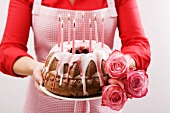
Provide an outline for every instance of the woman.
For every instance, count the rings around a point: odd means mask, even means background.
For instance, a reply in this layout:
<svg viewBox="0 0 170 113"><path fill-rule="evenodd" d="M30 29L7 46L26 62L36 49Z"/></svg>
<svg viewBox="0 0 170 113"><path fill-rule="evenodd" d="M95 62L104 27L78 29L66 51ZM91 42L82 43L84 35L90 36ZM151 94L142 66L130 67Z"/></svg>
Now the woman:
<svg viewBox="0 0 170 113"><path fill-rule="evenodd" d="M131 63L131 67L135 67L138 69L142 69L146 70L150 62L150 46L148 40L145 36L141 23L138 11L136 0L21 0L10 0L7 22L2 41L0 47L0 69L3 73L11 75L17 77L21 77L32 76L29 86L23 113L66 113L82 113L86 112L95 113L111 112L116 113L112 110L110 108L101 106L101 100L84 101L80 102L72 101L58 100L48 96L44 95L39 87L39 81L42 81L42 73L41 71L46 57L49 51L57 42L57 37L58 33L57 31L58 15L60 14L62 19L66 22L68 19L68 14L70 14L72 19L77 19L76 26L81 26L79 21L81 20L82 11L84 11L84 17L87 21L89 18L93 18L94 12L97 16L98 24L99 26L103 14L105 25L105 43L111 48L113 48L113 43L115 30L118 26L120 38L122 43L121 51L125 54L129 54L132 58ZM34 34L35 51L37 56L37 60L33 59L27 52L26 44L27 44L30 27L32 27ZM81 28L76 28L77 32L76 39L80 39L81 35ZM98 29L99 37L101 33L101 29ZM86 26L88 25L88 21L85 22ZM68 38L66 36L65 40Z"/></svg>

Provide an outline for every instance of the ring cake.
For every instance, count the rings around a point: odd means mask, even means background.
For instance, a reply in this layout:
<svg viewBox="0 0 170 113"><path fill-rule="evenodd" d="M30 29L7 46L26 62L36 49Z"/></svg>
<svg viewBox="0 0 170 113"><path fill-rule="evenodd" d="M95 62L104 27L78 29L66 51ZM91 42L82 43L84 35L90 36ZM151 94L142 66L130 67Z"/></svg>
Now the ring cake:
<svg viewBox="0 0 170 113"><path fill-rule="evenodd" d="M62 46L63 46L63 51L61 51L61 46L60 48L57 44L50 50L49 54L46 59L44 70L43 72L44 86L47 90L57 95L69 97L75 97L92 96L97 94L101 91L101 87L108 84L107 82L109 78L108 74L106 73L105 66L105 62L111 53L112 52L110 48L107 45L101 46L102 44L101 42L95 43L97 42L93 40L91 41L92 45L92 52L89 53L89 40L85 40L84 42L81 40L75 40L74 45L75 43L75 54L72 53L72 43L74 42L67 43L69 42L64 42Z"/></svg>

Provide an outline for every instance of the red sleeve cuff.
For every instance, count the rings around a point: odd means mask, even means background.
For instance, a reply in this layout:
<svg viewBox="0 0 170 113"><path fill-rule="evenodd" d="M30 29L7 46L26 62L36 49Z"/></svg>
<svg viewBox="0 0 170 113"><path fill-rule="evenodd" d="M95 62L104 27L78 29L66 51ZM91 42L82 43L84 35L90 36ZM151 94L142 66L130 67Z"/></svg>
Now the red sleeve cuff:
<svg viewBox="0 0 170 113"><path fill-rule="evenodd" d="M22 75L18 75L14 73L13 69L13 65L15 61L19 58L23 56L27 56L31 58L33 58L23 50L19 48L15 47L11 47L5 48L3 48L3 50L1 45L0 52L1 55L0 60L0 71L1 71L5 74L6 74L16 77L20 77L22 78L27 76Z"/></svg>

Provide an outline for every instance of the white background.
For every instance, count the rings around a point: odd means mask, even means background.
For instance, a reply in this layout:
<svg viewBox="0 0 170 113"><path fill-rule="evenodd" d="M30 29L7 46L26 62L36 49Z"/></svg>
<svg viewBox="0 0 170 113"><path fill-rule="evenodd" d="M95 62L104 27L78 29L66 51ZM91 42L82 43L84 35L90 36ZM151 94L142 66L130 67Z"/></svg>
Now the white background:
<svg viewBox="0 0 170 113"><path fill-rule="evenodd" d="M170 34L170 13L167 11L170 11L170 0L137 0L144 29L146 34L149 39L151 45L152 59L151 63L148 69L149 78L150 82L149 87L149 91L147 96L141 99L134 99L130 100L126 103L122 113L170 113L169 103L170 101L170 58L170 48ZM26 93L28 78L21 79L8 76L0 73L0 113L20 113L24 102L24 98ZM1 40L3 33L5 25L9 0L0 0L0 40ZM28 46L30 47L29 53L34 54L30 45L32 45L32 31L30 34L31 39ZM117 48L120 42L117 38L116 43Z"/></svg>

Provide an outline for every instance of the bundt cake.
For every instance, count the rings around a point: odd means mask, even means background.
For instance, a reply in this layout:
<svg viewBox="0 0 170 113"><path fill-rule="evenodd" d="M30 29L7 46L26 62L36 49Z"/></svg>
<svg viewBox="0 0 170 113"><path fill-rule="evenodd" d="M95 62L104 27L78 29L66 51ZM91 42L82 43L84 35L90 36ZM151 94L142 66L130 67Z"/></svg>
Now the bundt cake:
<svg viewBox="0 0 170 113"><path fill-rule="evenodd" d="M72 43L74 42L67 43L69 42L64 42L63 45L63 50L61 53L61 48L57 44L52 48L47 57L46 60L43 73L44 84L43 84L46 89L51 92L57 95L69 97L75 97L92 96L97 94L101 91L101 87L108 84L107 82L109 78L108 74L106 73L105 66L105 62L109 56L112 51L111 50L107 45L101 46L101 42L96 43L96 41L92 40L92 51L93 52L89 53L89 40L85 40L84 42L81 40L75 40L75 54L72 54Z"/></svg>

